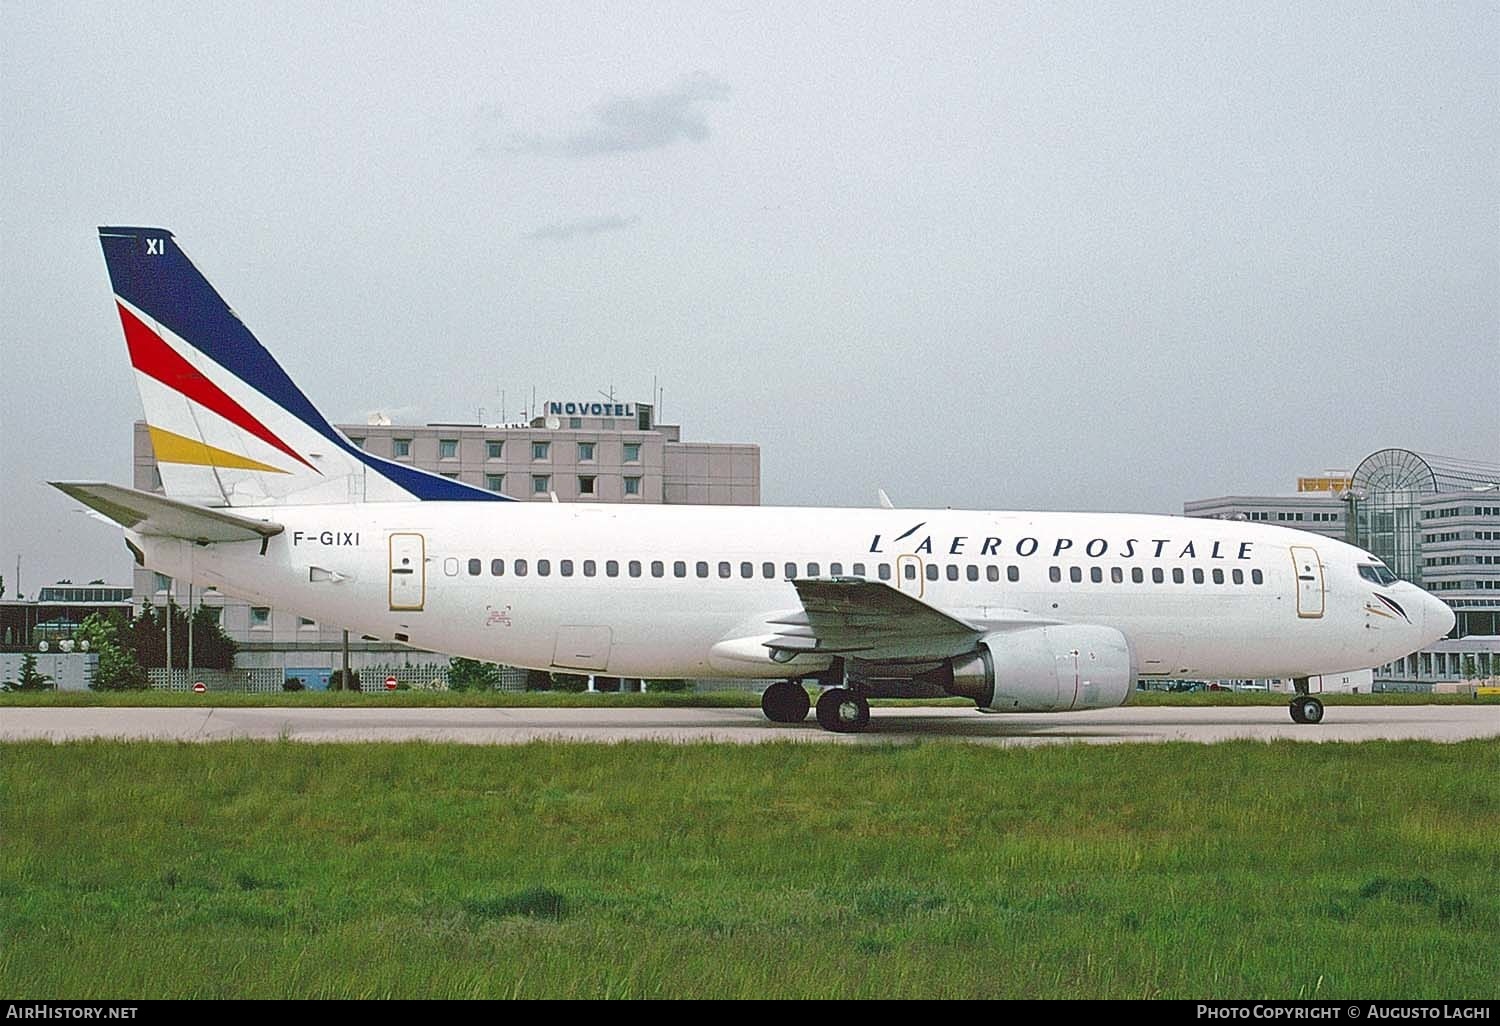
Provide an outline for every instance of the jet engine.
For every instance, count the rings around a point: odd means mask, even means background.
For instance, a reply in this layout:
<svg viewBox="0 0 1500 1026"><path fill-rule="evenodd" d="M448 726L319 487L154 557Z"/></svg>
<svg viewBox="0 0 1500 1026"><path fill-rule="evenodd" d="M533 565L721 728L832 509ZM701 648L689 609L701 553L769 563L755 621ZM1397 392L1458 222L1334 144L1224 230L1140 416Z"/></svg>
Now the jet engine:
<svg viewBox="0 0 1500 1026"><path fill-rule="evenodd" d="M981 709L999 712L1039 712L1112 707L1127 703L1136 686L1137 670L1133 651L1125 635L1113 628L1089 625L1059 625L1031 627L992 633L982 638L975 652L952 659L926 677L951 694L973 699Z"/></svg>

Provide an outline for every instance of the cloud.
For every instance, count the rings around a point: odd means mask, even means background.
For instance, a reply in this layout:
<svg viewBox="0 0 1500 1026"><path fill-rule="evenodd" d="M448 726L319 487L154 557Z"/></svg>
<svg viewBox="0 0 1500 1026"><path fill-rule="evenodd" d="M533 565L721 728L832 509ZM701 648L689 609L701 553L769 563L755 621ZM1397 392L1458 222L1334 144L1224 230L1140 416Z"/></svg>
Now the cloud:
<svg viewBox="0 0 1500 1026"><path fill-rule="evenodd" d="M607 99L594 107L592 123L569 134L557 137L534 133L515 133L510 136L508 147L512 152L555 154L576 158L643 151L664 148L680 141L703 142L710 134L704 105L726 99L731 91L728 85L702 72L688 76L667 90L640 96L620 96Z"/></svg>
<svg viewBox="0 0 1500 1026"><path fill-rule="evenodd" d="M629 228L639 221L639 217L601 216L542 226L526 234L524 238L534 240L561 241Z"/></svg>

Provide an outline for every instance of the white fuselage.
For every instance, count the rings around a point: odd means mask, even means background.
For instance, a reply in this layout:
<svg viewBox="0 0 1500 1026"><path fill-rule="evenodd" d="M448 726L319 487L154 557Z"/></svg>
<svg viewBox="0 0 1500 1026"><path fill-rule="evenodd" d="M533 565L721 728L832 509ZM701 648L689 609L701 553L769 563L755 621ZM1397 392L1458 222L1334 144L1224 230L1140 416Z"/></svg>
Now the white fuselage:
<svg viewBox="0 0 1500 1026"><path fill-rule="evenodd" d="M886 582L972 625L1027 616L1040 622L1112 626L1129 638L1140 674L1200 678L1291 677L1369 668L1406 654L1447 632L1446 607L1409 583L1379 585L1360 577L1357 566L1373 557L1352 546L1302 532L1250 523L1122 514L432 502L427 501L237 509L286 526L270 541L205 545L131 535L154 569L255 602L423 649L525 667L653 678L779 678L817 672L829 657L802 654L789 664L774 662L760 640L775 631L767 622L801 608L793 577L861 576Z"/></svg>

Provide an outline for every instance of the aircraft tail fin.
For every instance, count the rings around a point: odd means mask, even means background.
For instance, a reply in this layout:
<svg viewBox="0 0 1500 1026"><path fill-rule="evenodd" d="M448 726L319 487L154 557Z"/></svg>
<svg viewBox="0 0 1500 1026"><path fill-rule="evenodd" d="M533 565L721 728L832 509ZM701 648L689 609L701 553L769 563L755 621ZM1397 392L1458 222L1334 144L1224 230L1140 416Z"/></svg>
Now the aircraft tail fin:
<svg viewBox="0 0 1500 1026"><path fill-rule="evenodd" d="M100 227L100 239L165 491L170 496L210 506L246 506L412 500L498 500L504 496L363 452L324 418L183 252L171 232L159 228Z"/></svg>

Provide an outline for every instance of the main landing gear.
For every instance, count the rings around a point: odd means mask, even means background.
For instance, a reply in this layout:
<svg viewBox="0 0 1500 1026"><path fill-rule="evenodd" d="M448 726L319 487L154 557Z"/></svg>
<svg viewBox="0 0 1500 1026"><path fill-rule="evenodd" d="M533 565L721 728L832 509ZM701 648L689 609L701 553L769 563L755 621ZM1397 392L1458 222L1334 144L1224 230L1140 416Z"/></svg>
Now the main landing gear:
<svg viewBox="0 0 1500 1026"><path fill-rule="evenodd" d="M1309 683L1307 678L1294 678L1295 695L1290 704L1290 713L1294 722L1304 724L1316 724L1321 722L1324 714L1324 707L1320 699L1309 694Z"/></svg>
<svg viewBox="0 0 1500 1026"><path fill-rule="evenodd" d="M802 722L806 717L811 705L808 693L799 681L780 681L771 685L762 693L761 706L763 712L770 721L781 723L793 723Z"/></svg>

